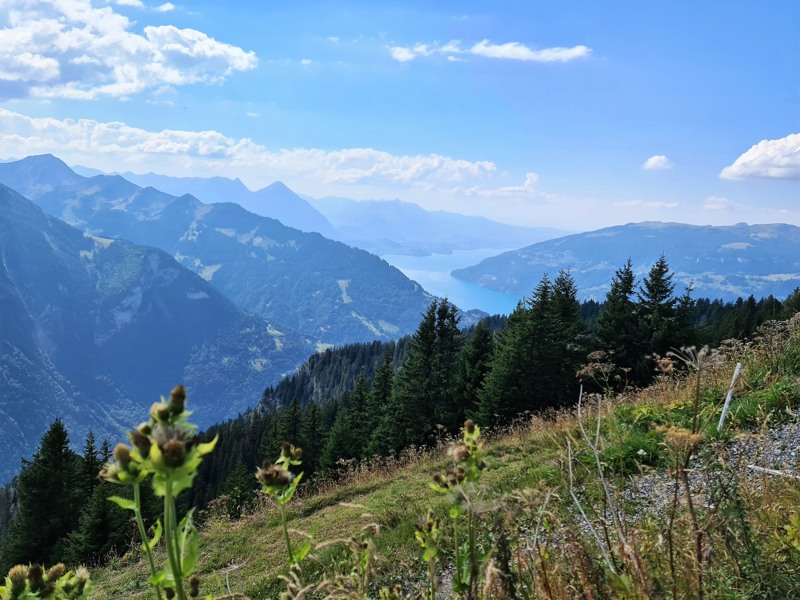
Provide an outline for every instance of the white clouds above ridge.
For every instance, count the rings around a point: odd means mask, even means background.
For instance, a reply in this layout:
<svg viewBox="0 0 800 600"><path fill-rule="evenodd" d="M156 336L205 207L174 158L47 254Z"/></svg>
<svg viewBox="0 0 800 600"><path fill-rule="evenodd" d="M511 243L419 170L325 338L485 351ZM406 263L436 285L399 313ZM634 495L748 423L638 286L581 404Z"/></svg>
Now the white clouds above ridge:
<svg viewBox="0 0 800 600"><path fill-rule="evenodd" d="M199 31L171 26L145 26L142 34L132 32L133 23L109 6L95 8L89 0L31 0L15 7L0 9L0 89L3 81L16 83L0 96L88 99L104 96L125 97L159 86L220 82L236 71L250 70L258 64L255 54L232 45L220 42ZM139 0L118 0L117 4L140 6ZM155 9L162 11L174 9L168 2Z"/></svg>
<svg viewBox="0 0 800 600"><path fill-rule="evenodd" d="M5 158L20 157L33 154L52 153L73 164L82 162L106 170L154 170L165 174L206 176L210 173L253 181L252 172L260 173L266 179L253 183L264 185L280 178L302 177L335 184L392 185L422 189L451 188L456 185L476 184L497 174L497 165L488 161L468 161L435 154L410 156L401 156L370 148L349 148L331 151L311 148L271 151L249 139L236 140L215 131L192 131L166 130L155 132L133 127L120 122L100 122L88 119L75 120L69 119L33 118L0 108L0 146Z"/></svg>

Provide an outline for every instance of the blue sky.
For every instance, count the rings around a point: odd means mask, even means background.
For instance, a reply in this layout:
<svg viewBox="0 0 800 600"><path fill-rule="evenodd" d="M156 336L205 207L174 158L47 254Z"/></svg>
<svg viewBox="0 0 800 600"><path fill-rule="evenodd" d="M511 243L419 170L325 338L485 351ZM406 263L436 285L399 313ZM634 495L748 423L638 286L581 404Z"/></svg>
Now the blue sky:
<svg viewBox="0 0 800 600"><path fill-rule="evenodd" d="M50 152L71 163L107 170L238 177L254 189L280 179L300 193L312 196L338 195L359 199L400 198L428 208L483 215L505 222L582 230L633 221L662 220L696 223L786 222L800 225L800 2L753 2L330 2L196 1L188 3L141 0L0 0L0 159Z"/></svg>

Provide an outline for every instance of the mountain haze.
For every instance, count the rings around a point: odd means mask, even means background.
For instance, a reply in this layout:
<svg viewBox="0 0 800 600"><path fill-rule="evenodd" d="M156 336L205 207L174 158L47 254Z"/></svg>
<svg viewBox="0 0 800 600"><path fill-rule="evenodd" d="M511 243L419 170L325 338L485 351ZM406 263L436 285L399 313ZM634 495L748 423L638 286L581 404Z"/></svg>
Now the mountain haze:
<svg viewBox="0 0 800 600"><path fill-rule="evenodd" d="M287 227L274 219L256 215L233 203L206 204L187 194L177 198L153 188L142 188L119 176L100 175L88 178L77 176L61 185L46 178L50 170L59 174L62 182L65 164L47 154L0 165L0 181L26 189L43 190L32 199L47 212L94 235L126 239L160 248L200 275L242 307L269 320L281 323L321 344L336 344L380 338L389 339L412 332L431 298L420 286L374 255L325 238L316 233L307 233Z"/></svg>
<svg viewBox="0 0 800 600"><path fill-rule="evenodd" d="M17 470L19 457L30 455L43 431L56 416L62 417L77 442L90 428L100 437L119 436L120 428L132 426L131 415L139 414L180 381L188 386L196 421L206 425L237 414L257 402L265 386L276 382L311 352L311 346L295 334L242 311L198 275L185 268L162 250L89 235L45 214L31 202L5 186L0 186L0 424L0 447L6 459L0 467L0 480Z"/></svg>
<svg viewBox="0 0 800 600"><path fill-rule="evenodd" d="M454 250L467 250L485 248L511 248L565 235L563 231L546 227L522 227L500 223L481 217L469 216L443 211L428 211L416 204L397 200L371 200L357 201L343 198L327 197L312 202L336 228L336 239L379 254L396 254L425 255L433 253L447 254Z"/></svg>
<svg viewBox="0 0 800 600"><path fill-rule="evenodd" d="M476 283L487 288L521 296L529 295L545 273L553 277L562 269L570 269L582 298L602 299L615 272L630 257L636 274L642 277L663 253L680 288L693 284L693 296L733 300L751 295L785 297L800 285L800 227L786 224L750 225L743 223L731 226L698 226L675 223L643 222L607 228L546 241L486 259L477 265L453 271L453 276Z"/></svg>

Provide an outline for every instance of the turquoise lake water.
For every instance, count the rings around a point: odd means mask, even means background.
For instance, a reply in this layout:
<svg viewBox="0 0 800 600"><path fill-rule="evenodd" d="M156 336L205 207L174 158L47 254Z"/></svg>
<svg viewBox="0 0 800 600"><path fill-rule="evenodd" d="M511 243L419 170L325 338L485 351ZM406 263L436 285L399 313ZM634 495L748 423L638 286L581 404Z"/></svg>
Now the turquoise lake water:
<svg viewBox="0 0 800 600"><path fill-rule="evenodd" d="M429 292L441 297L446 297L458 307L466 310L479 309L491 314L509 314L516 306L520 298L499 292L483 288L475 284L457 279L449 275L452 270L474 265L487 258L504 252L508 249L481 249L475 250L455 251L451 254L435 254L428 256L383 255L382 258L403 272L406 276L420 284Z"/></svg>

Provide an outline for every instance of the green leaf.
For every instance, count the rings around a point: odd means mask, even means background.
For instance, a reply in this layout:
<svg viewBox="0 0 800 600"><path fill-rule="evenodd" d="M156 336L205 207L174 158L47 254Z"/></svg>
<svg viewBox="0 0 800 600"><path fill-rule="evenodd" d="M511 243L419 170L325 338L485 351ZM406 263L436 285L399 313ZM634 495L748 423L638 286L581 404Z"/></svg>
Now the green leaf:
<svg viewBox="0 0 800 600"><path fill-rule="evenodd" d="M180 548L182 575L185 579L190 576L199 558L200 550L200 545L198 533L192 522L192 518L194 511L193 507L182 520L180 526L182 536L179 541Z"/></svg>
<svg viewBox="0 0 800 600"><path fill-rule="evenodd" d="M143 550L148 550L152 551L158 543L163 533L162 526L160 518L156 523L151 529L153 536L150 540L148 540L145 548L145 544L141 545Z"/></svg>
<svg viewBox="0 0 800 600"><path fill-rule="evenodd" d="M137 508L135 503L133 500L116 496L111 496L106 499L116 504L122 508L127 510L131 510L137 513Z"/></svg>
<svg viewBox="0 0 800 600"><path fill-rule="evenodd" d="M298 563L302 561L310 551L312 544L310 540L306 540L298 546L294 551L293 549L292 559L293 563Z"/></svg>
<svg viewBox="0 0 800 600"><path fill-rule="evenodd" d="M299 483L303 476L303 471L294 478L292 482L282 493L278 495L276 499L279 505L283 506L287 504L292 498L294 494Z"/></svg>
<svg viewBox="0 0 800 600"><path fill-rule="evenodd" d="M153 575L148 578L148 582L153 586L158 586L162 584L166 580L166 576L165 572L161 571Z"/></svg>

